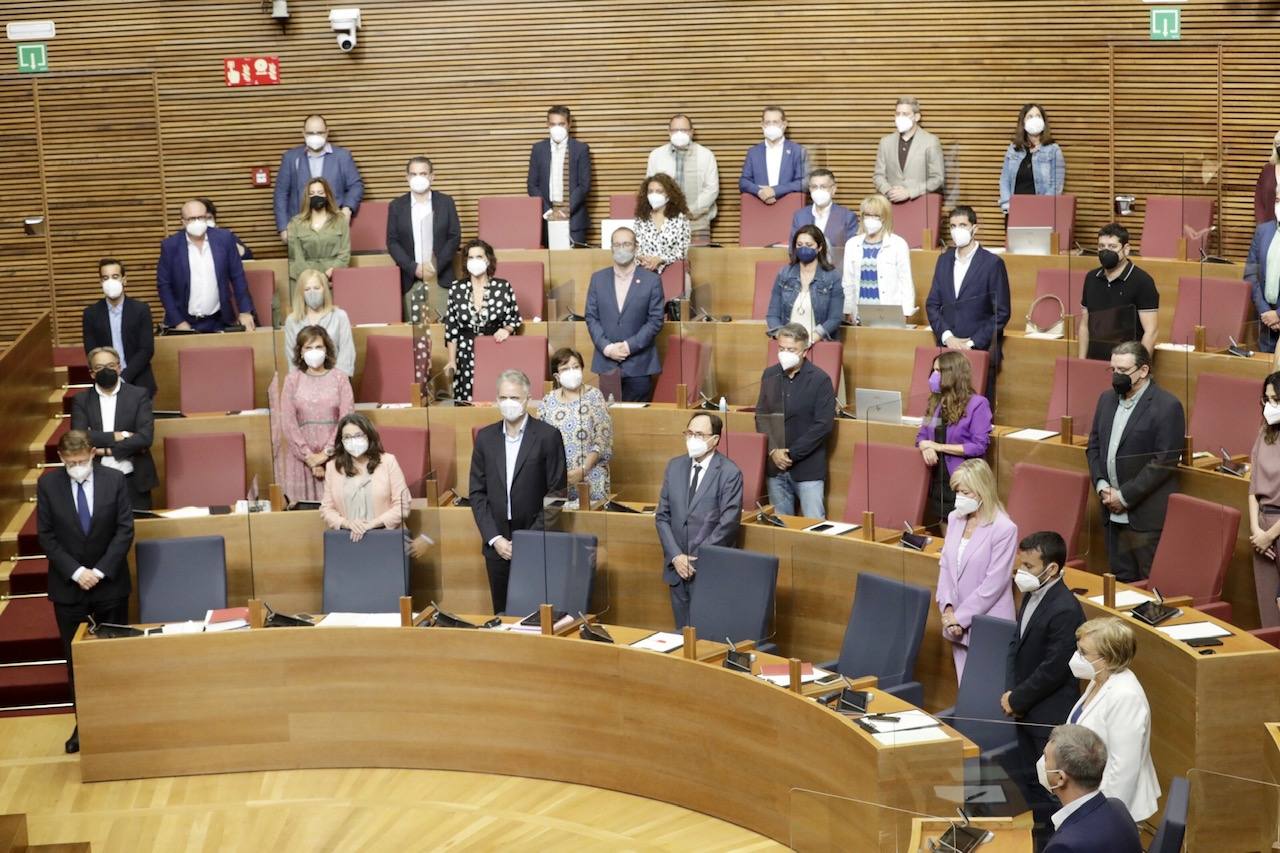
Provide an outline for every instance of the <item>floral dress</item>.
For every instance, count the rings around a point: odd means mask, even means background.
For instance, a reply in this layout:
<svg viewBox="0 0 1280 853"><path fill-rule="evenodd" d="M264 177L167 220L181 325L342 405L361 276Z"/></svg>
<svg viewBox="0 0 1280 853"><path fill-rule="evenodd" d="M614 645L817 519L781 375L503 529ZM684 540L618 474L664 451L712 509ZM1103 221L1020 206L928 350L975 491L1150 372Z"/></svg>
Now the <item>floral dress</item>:
<svg viewBox="0 0 1280 853"><path fill-rule="evenodd" d="M454 282L449 291L445 320L445 343L456 342L456 371L453 381L454 400L470 402L472 396L475 362L474 339L479 336L493 335L500 328L509 327L514 330L522 325L514 290L507 280L492 279L488 282L482 306L477 312L473 302L473 285L468 277Z"/></svg>
<svg viewBox="0 0 1280 853"><path fill-rule="evenodd" d="M334 449L337 423L340 419L354 410L352 387L346 374L335 368L321 375L298 371L290 372L284 382L280 403L281 445L276 452L283 457L283 489L290 502L320 500L323 493L323 479L317 479L306 464L306 456Z"/></svg>
<svg viewBox="0 0 1280 853"><path fill-rule="evenodd" d="M691 239L690 223L682 213L673 219L666 217L660 230L652 220L635 220L635 230L637 247L636 252L637 256L655 256L660 258L659 273L672 263L686 258Z"/></svg>
<svg viewBox="0 0 1280 853"><path fill-rule="evenodd" d="M559 389L546 395L539 405L538 418L560 430L565 450L567 468L571 469L583 466L587 455L594 452L600 455L597 463L586 475L593 503L607 498L610 486L608 464L612 455L612 424L604 397L597 388L584 385L580 399L571 401L562 400ZM571 490L569 504L576 507L576 492Z"/></svg>

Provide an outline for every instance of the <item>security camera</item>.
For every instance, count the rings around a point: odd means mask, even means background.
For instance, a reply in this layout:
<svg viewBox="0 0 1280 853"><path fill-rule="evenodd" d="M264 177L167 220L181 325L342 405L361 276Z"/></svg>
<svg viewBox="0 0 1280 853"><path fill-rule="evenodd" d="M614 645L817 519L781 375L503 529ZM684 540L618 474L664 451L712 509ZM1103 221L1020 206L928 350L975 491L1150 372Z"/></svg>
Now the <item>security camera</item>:
<svg viewBox="0 0 1280 853"><path fill-rule="evenodd" d="M330 10L329 19L331 29L337 33L336 40L339 49L346 53L353 50L357 43L357 36L356 32L361 26L361 14L359 8L342 8Z"/></svg>

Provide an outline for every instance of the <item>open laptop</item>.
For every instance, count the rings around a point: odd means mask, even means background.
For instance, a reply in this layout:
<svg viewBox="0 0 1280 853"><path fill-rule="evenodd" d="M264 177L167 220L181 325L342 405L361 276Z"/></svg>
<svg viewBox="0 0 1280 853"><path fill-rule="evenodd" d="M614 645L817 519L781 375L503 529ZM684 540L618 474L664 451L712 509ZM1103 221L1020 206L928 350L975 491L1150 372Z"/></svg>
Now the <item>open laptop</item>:
<svg viewBox="0 0 1280 853"><path fill-rule="evenodd" d="M901 305L897 304L858 304L858 316L861 326L875 328L905 328L906 324Z"/></svg>
<svg viewBox="0 0 1280 853"><path fill-rule="evenodd" d="M855 393L855 415L857 419L862 420L898 424L902 423L902 395L900 391L893 391L874 389L856 388Z"/></svg>
<svg viewBox="0 0 1280 853"><path fill-rule="evenodd" d="M1022 227L1008 227L1007 232L1007 250L1009 254L1028 255L1049 255L1053 228L1048 226L1024 226Z"/></svg>

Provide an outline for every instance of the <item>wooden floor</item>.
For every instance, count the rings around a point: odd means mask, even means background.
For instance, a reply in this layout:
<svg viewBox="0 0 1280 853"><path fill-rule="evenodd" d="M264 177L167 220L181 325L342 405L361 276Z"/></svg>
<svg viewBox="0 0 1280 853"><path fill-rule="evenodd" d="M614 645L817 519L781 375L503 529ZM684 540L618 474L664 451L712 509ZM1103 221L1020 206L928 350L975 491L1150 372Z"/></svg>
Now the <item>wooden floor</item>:
<svg viewBox="0 0 1280 853"><path fill-rule="evenodd" d="M196 776L121 782L81 783L78 760L62 751L72 725L70 715L0 719L0 813L26 812L32 845L90 840L93 851L216 851L621 850L781 850L777 843L725 822L667 804L610 791L562 783L492 775L419 770L312 770Z"/></svg>

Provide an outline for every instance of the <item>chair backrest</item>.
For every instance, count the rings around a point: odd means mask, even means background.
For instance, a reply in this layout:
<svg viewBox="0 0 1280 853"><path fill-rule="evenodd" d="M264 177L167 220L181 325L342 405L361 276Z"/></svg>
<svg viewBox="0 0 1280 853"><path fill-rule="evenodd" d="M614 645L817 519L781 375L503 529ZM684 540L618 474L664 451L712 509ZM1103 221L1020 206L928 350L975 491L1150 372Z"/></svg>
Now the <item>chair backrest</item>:
<svg viewBox="0 0 1280 853"><path fill-rule="evenodd" d="M359 384L357 402L388 403L411 403L411 390L414 380L413 339L406 335L384 335L372 334L367 337L364 365Z"/></svg>
<svg viewBox="0 0 1280 853"><path fill-rule="evenodd" d="M1051 295L1056 296L1062 303L1062 313L1079 316L1085 278L1090 270L1084 264L1080 264L1076 269L1059 268L1041 268L1037 270L1034 300L1039 300L1042 296ZM1046 300L1035 306L1032 317L1038 328L1047 329L1057 321L1059 314L1058 305L1051 300ZM1011 321L1014 327L1022 326L1025 317L1014 317Z"/></svg>
<svg viewBox="0 0 1280 853"><path fill-rule="evenodd" d="M912 377L909 395L903 406L904 414L916 417L924 416L929 396L928 381L934 359L946 352L958 351L970 362L973 389L980 395L985 393L988 375L989 352L974 349L950 350L937 346L918 346L915 351Z"/></svg>
<svg viewBox="0 0 1280 853"><path fill-rule="evenodd" d="M1142 256L1152 258L1179 258L1178 239L1186 237L1186 259L1199 260L1214 218L1214 200L1210 198L1187 196L1148 196L1145 201L1146 208L1140 245Z"/></svg>
<svg viewBox="0 0 1280 853"><path fill-rule="evenodd" d="M394 266L336 268L332 277L333 297L334 303L345 310L352 325L394 323L400 323L402 316L402 297L399 268Z"/></svg>
<svg viewBox="0 0 1280 853"><path fill-rule="evenodd" d="M952 726L986 752L1016 741L1016 729L1005 722L1006 718L1000 704L1000 697L1006 689L1006 669L1009 646L1015 635L1016 622L985 615L977 615L972 618L968 640L968 658L958 687Z"/></svg>
<svg viewBox="0 0 1280 853"><path fill-rule="evenodd" d="M1052 389L1046 416L1045 428L1057 431L1061 426L1061 416L1070 415L1073 419L1072 429L1075 434L1087 434L1092 424L1096 405L1101 394L1111 389L1111 369L1109 361L1082 359L1063 356L1055 359Z"/></svg>
<svg viewBox="0 0 1280 853"><path fill-rule="evenodd" d="M254 268L244 270L251 299L255 309L254 314L257 325L261 327L271 327L273 322L272 306L275 289L275 272L268 268ZM283 313L288 313L287 307Z"/></svg>
<svg viewBox="0 0 1280 853"><path fill-rule="evenodd" d="M477 201L478 236L496 249L538 249L541 244L542 222L541 198L528 196L503 196L499 197L482 197Z"/></svg>
<svg viewBox="0 0 1280 853"><path fill-rule="evenodd" d="M1072 194L1055 195L1012 195L1010 201L1009 214L1006 227L1051 227L1058 235L1060 253L1073 249L1073 235L1076 206L1076 196Z"/></svg>
<svg viewBox="0 0 1280 853"><path fill-rule="evenodd" d="M476 402L494 402L497 396L496 383L502 372L508 369L518 369L523 371L531 381L531 399L541 400L544 394L548 357L547 336L527 335L510 336L501 343L497 343L492 336L483 336L475 338L475 366L472 387L472 400Z"/></svg>
<svg viewBox="0 0 1280 853"><path fill-rule="evenodd" d="M894 204L892 209L893 223L893 232L904 239L910 249L932 248L938 244L941 221L942 197L941 193L927 193L911 200ZM931 231L933 245L928 247L924 246L926 228Z"/></svg>
<svg viewBox="0 0 1280 853"><path fill-rule="evenodd" d="M429 431L427 427L404 426L379 426L378 431L384 449L394 456L402 471L412 497L417 498L423 497L425 492L425 479L430 470L431 451Z"/></svg>
<svg viewBox="0 0 1280 853"><path fill-rule="evenodd" d="M760 260L755 263L755 287L753 300L752 319L757 320L766 320L773 287L778 273L789 261L784 260Z"/></svg>
<svg viewBox="0 0 1280 853"><path fill-rule="evenodd" d="M1163 528L1150 570L1149 583L1166 596L1192 596L1194 607L1220 600L1226 571L1235 547L1241 516L1240 509L1175 492L1169 499Z"/></svg>
<svg viewBox="0 0 1280 853"><path fill-rule="evenodd" d="M742 506L745 510L754 507L756 500L766 504L764 485L766 468L767 438L764 434L750 432L737 432L725 430L718 448L723 453L741 469L743 482Z"/></svg>
<svg viewBox="0 0 1280 853"><path fill-rule="evenodd" d="M635 210L636 196L633 194L621 194L615 193L609 195L610 214L609 219L631 219L635 217Z"/></svg>
<svg viewBox="0 0 1280 853"><path fill-rule="evenodd" d="M541 603L549 603L557 610L572 614L589 612L597 561L597 539L596 535L551 531L518 530L512 534L512 554L505 615L525 616L537 611Z"/></svg>
<svg viewBox="0 0 1280 853"><path fill-rule="evenodd" d="M1229 337L1240 342L1251 303L1251 287L1246 281L1236 279L1203 278L1196 276L1181 276L1179 280L1178 294L1169 341L1179 344L1195 344L1195 326L1205 326L1205 345L1212 348L1227 348L1230 344Z"/></svg>
<svg viewBox="0 0 1280 853"><path fill-rule="evenodd" d="M831 378L834 392L839 393L841 376L843 369L843 342L838 340L824 340L813 343L806 352L806 359L824 371ZM767 366L776 363L778 347L776 339L770 337L768 345Z"/></svg>
<svg viewBox="0 0 1280 853"><path fill-rule="evenodd" d="M1167 795L1164 815L1147 853L1178 853L1182 851L1188 815L1189 797L1189 782L1186 776L1174 776L1171 781Z"/></svg>
<svg viewBox="0 0 1280 853"><path fill-rule="evenodd" d="M326 613L342 612L375 613L399 612L399 598L409 593L409 562L405 548L404 532L399 528L368 530L359 542L352 542L348 530L327 530L324 534L323 597L322 609Z"/></svg>
<svg viewBox="0 0 1280 853"><path fill-rule="evenodd" d="M679 299L685 295L685 282L687 266L686 261L678 260L668 265L662 272L660 276L663 288L664 300Z"/></svg>
<svg viewBox="0 0 1280 853"><path fill-rule="evenodd" d="M741 212L739 245L743 247L764 247L789 243L791 221L794 215L802 207L804 194L796 191L780 198L771 206L750 193L741 193Z"/></svg>
<svg viewBox="0 0 1280 853"><path fill-rule="evenodd" d="M1081 525L1086 516L1090 491L1089 476L1082 471L1053 468L1026 462L1015 464L1006 509L1021 535L1043 530L1051 530L1062 536L1066 544L1069 558L1077 555L1076 545Z"/></svg>
<svg viewBox="0 0 1280 853"><path fill-rule="evenodd" d="M717 641L765 640L770 636L769 625L773 609L779 561L776 555L758 553L728 547L704 545L699 550L697 564L697 581L692 592L689 618L699 637Z"/></svg>
<svg viewBox="0 0 1280 853"><path fill-rule="evenodd" d="M244 432L173 435L164 437L163 445L164 451L165 503L170 508L188 506L229 506L246 497L246 449Z"/></svg>
<svg viewBox="0 0 1280 853"><path fill-rule="evenodd" d="M383 253L387 252L386 237L389 206L390 202L363 200L350 223L350 245L352 253Z"/></svg>
<svg viewBox="0 0 1280 853"><path fill-rule="evenodd" d="M926 624L932 595L928 589L865 572L858 573L851 613L844 637L838 663L838 671L851 678L869 675L877 676L879 689L888 689L914 680L915 667Z"/></svg>
<svg viewBox="0 0 1280 853"><path fill-rule="evenodd" d="M227 587L224 537L216 535L138 541L136 547L139 613L139 620L144 623L155 623L203 620L208 610L225 608L227 604Z"/></svg>
<svg viewBox="0 0 1280 853"><path fill-rule="evenodd" d="M515 293L519 313L524 318L543 318L545 314L545 300L544 267L541 261L510 261L498 260L494 277L509 280Z"/></svg>
<svg viewBox="0 0 1280 853"><path fill-rule="evenodd" d="M844 518L846 522L861 523L863 511L874 511L877 527L899 528L907 521L914 526L921 525L928 496L930 468L924 464L920 452L913 447L871 442L855 444L852 471L850 475Z"/></svg>
<svg viewBox="0 0 1280 853"><path fill-rule="evenodd" d="M182 347L178 353L180 395L180 408L183 414L239 412L254 408L254 367L253 348L247 347Z"/></svg>
<svg viewBox="0 0 1280 853"><path fill-rule="evenodd" d="M1257 379L1236 377L1202 372L1199 377L1191 410L1189 430L1195 451L1208 451L1216 455L1225 448L1232 456L1250 454L1262 422L1257 402L1261 384Z"/></svg>
<svg viewBox="0 0 1280 853"><path fill-rule="evenodd" d="M667 351L662 363L662 370L655 385L652 401L656 403L676 403L677 384L684 383L687 387L686 405L693 406L697 404L701 387L710 359L711 344L678 335L673 335L667 338Z"/></svg>

